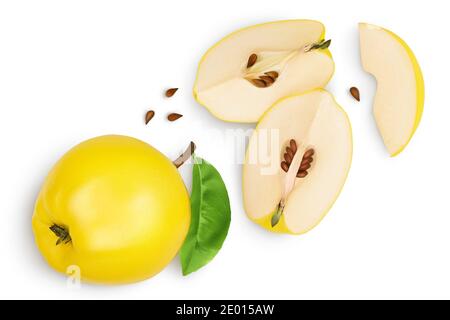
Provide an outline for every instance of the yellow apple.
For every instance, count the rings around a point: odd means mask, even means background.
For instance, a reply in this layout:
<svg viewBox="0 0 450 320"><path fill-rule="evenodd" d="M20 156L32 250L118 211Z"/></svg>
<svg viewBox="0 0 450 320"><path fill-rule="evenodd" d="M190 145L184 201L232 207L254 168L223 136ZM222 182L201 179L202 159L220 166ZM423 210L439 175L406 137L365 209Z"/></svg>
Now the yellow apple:
<svg viewBox="0 0 450 320"><path fill-rule="evenodd" d="M174 164L161 153L146 143L130 137L112 135L94 138L77 145L62 157L50 172L38 196L32 221L35 240L39 249L51 267L62 273L76 266L79 271L81 279L91 282L114 284L140 281L153 276L162 270L174 257L183 243L189 227L190 219L190 207L189 196L182 179Z"/></svg>

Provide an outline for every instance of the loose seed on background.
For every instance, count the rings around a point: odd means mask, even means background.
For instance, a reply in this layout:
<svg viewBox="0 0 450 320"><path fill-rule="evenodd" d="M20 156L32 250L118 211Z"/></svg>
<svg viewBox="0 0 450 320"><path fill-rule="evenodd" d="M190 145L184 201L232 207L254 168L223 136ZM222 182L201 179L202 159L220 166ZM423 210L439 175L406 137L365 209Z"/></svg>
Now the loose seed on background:
<svg viewBox="0 0 450 320"><path fill-rule="evenodd" d="M355 87L351 87L349 91L350 91L350 93L353 97L355 99L359 102L360 100L360 94L359 89Z"/></svg>
<svg viewBox="0 0 450 320"><path fill-rule="evenodd" d="M165 96L169 98L171 97L177 92L178 88L171 88L167 90L166 89Z"/></svg>
<svg viewBox="0 0 450 320"><path fill-rule="evenodd" d="M183 115L176 113L172 113L168 115L167 118L168 120L172 122L177 120L182 117L183 117Z"/></svg>
<svg viewBox="0 0 450 320"><path fill-rule="evenodd" d="M145 118L145 124L148 124L153 117L154 117L155 113L153 110L150 110L146 113Z"/></svg>

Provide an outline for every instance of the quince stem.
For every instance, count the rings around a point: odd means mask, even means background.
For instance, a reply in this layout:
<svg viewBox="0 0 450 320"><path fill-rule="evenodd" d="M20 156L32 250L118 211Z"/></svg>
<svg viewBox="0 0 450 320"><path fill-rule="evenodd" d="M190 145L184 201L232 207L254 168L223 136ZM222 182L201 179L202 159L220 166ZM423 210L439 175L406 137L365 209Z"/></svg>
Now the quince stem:
<svg viewBox="0 0 450 320"><path fill-rule="evenodd" d="M191 141L189 145L185 151L179 157L173 161L173 163L177 169L178 168L181 167L185 162L189 160L194 153L196 148L196 147L195 143Z"/></svg>

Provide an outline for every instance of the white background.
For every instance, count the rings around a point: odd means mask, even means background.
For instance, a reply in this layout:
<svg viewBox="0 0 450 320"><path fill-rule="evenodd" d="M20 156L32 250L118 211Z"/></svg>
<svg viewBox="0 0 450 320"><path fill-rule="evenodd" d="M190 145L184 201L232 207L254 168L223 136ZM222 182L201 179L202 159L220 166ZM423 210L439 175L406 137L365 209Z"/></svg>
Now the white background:
<svg viewBox="0 0 450 320"><path fill-rule="evenodd" d="M450 195L448 184L450 173L449 43L444 32L449 19L446 1L318 1L193 1L114 1L110 0L42 1L0 0L0 298L141 298L146 299L257 298L450 298ZM318 227L306 235L297 237L270 234L245 218L241 199L241 166L233 162L233 147L212 138L211 130L248 129L251 125L227 124L216 119L194 101L191 92L198 62L204 52L224 35L239 28L261 22L292 18L308 18L320 20L327 26L327 37L333 38L332 49L336 64L336 74L328 87L348 113L353 125L354 139L353 166L341 196L329 214ZM31 224L34 201L46 175L55 161L74 145L88 138L109 133L131 135L147 141L172 158L178 155L192 138L197 144L199 155L209 160L219 169L228 187L232 206L232 225L223 248L212 262L198 272L182 278L178 258L156 277L134 285L110 287L83 284L80 289L68 289L65 278L48 267L34 245ZM414 50L423 70L426 83L426 105L421 125L407 150L397 158L390 159L382 144L371 115L371 103L375 88L375 81L362 71L359 62L357 24L362 20L389 28L405 39ZM354 85L361 89L362 103L357 103L348 95L348 88ZM164 121L167 112L180 112L186 116L174 124ZM143 116L148 108L153 108L157 114L148 127L143 124ZM181 87L176 96L169 100L163 97L163 90L172 86ZM190 186L190 168L186 167L182 171Z"/></svg>

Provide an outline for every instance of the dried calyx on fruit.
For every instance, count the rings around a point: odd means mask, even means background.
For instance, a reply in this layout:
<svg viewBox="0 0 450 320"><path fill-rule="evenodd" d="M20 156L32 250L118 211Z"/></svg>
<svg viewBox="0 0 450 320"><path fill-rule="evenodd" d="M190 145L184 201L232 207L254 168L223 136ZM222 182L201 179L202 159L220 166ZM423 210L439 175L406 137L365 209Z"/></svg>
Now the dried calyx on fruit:
<svg viewBox="0 0 450 320"><path fill-rule="evenodd" d="M314 149L301 144L298 146L296 140L291 139L288 146L287 146L283 157L284 161L281 162L281 168L286 173L284 189L277 209L271 219L271 224L274 228L279 222L283 213L286 201L287 198L295 186L296 178L303 179L308 175L308 171L311 167L313 161L313 157L315 153Z"/></svg>
<svg viewBox="0 0 450 320"><path fill-rule="evenodd" d="M331 43L331 40L319 40L321 41L306 45L299 49L277 54L267 52L253 53L248 58L246 65L246 69L244 73L244 78L254 85L255 87L262 88L269 87L275 83L279 75L285 64L299 53L307 53L316 50L324 50L328 49ZM277 71L271 69L273 69L279 70Z"/></svg>
<svg viewBox="0 0 450 320"><path fill-rule="evenodd" d="M327 40L322 40L313 44L304 47L305 52L309 52L313 50L323 50L328 49L331 44L331 39Z"/></svg>
<svg viewBox="0 0 450 320"><path fill-rule="evenodd" d="M72 240L69 232L67 228L63 226L55 224L54 224L48 228L56 235L58 239L57 238L56 244L57 246L61 244L67 244L71 242Z"/></svg>

